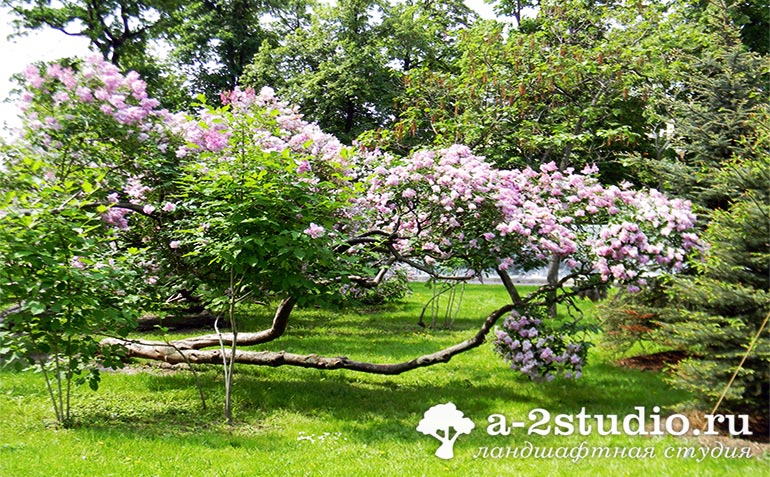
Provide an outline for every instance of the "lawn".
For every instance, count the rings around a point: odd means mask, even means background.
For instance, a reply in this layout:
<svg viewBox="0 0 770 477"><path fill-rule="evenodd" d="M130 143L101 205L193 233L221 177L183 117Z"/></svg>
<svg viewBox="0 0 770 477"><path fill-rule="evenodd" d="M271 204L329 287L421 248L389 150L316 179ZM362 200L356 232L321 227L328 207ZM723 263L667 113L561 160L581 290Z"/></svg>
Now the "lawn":
<svg viewBox="0 0 770 477"><path fill-rule="evenodd" d="M222 423L223 378L219 367L200 367L198 373L208 407L203 410L193 374L187 370L171 370L136 362L127 371L104 373L99 392L78 388L73 400L77 424L71 429L56 429L41 375L0 371L0 414L5 421L0 430L0 476L351 476L442 476L555 475L670 476L768 475L770 464L767 454L750 458L704 457L699 441L675 436L590 435L527 435L527 428L513 429L509 436L487 434L487 417L496 413L509 419L527 421L531 409L542 408L553 414L576 415L584 407L589 414L629 415L640 405L649 413L658 405L662 415L679 411L690 396L667 387L660 373L631 370L612 365L616 357L599 347L593 349L582 380L535 384L508 369L488 343L443 365L423 368L398 376L378 376L345 371L323 371L306 369L237 367L234 393L236 425L231 427ZM396 362L470 338L482 318L506 297L499 286L469 286L464 295L463 305L451 329L423 329L415 324L430 291L415 283L415 293L402 303L375 310L299 310L284 338L262 349L349 356L353 359ZM457 439L454 459L443 460L433 456L440 442L415 430L428 407L453 402L475 425L474 431ZM541 453L550 450L561 457L496 457L504 449L520 450L529 443ZM607 448L619 454L572 459L580 448ZM246 321L249 327L263 327L271 317L267 310L254 312Z"/></svg>

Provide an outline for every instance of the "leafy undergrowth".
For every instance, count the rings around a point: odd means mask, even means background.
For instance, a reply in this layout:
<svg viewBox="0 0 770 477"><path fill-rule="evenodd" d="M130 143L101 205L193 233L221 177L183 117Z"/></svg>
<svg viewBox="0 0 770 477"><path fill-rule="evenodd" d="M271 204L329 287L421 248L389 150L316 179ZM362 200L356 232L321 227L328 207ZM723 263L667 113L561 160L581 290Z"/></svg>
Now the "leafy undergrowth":
<svg viewBox="0 0 770 477"><path fill-rule="evenodd" d="M488 343L445 364L416 370L400 376L379 376L343 371L326 372L306 369L237 367L234 393L236 426L225 426L221 414L224 381L218 366L199 367L198 371L209 408L203 410L192 373L182 369L165 369L138 362L127 372L105 373L99 392L77 389L72 401L77 423L72 429L56 429L41 376L29 373L0 372L0 414L5 419L0 431L0 476L256 476L302 476L397 475L401 476L592 475L760 475L770 469L768 457L738 458L702 457L699 442L670 436L582 435L527 435L527 429L513 429L509 436L487 434L487 417L495 413L531 424L530 411L539 407L553 414L576 415L584 407L589 414L631 414L638 405L650 412L658 405L662 415L676 411L689 397L666 386L659 373L620 368L612 364L614 358L594 348L582 379L538 384L508 370ZM415 293L408 301L378 310L299 310L285 338L263 348L333 355L343 354L355 359L393 362L436 350L470 337L484 315L506 299L503 289L493 286L468 287L459 313L451 328L425 329L415 324L430 290L416 284ZM457 439L454 459L444 461L433 456L440 442L415 430L428 407L450 401L477 425L474 431ZM525 447L528 441L536 448L570 449L602 447L625 449L626 456L572 458L492 457L492 449ZM257 310L249 319L249 326L259 328L270 315ZM633 448L651 449L652 457L639 458ZM694 454L678 456L679 449L693 448ZM487 457L474 455L487 448Z"/></svg>

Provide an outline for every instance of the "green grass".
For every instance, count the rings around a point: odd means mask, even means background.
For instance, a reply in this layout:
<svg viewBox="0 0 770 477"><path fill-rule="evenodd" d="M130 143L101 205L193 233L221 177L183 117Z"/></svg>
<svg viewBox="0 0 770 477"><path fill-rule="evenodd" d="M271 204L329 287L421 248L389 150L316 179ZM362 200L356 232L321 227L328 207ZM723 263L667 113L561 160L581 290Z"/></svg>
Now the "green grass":
<svg viewBox="0 0 770 477"><path fill-rule="evenodd" d="M543 408L554 414L576 414L584 406L590 414L629 414L635 406L661 406L665 412L676 409L690 397L665 385L660 374L613 367L608 354L596 347L582 380L536 384L509 370L487 344L447 363L391 377L340 371L325 371L291 368L237 367L234 400L237 425L230 427L221 422L223 391L221 371L215 366L199 368L209 407L203 412L190 371L165 371L135 363L133 373L105 373L99 392L77 389L73 409L78 424L72 429L56 429L41 375L0 371L0 464L0 476L351 476L442 476L552 475L677 476L762 475L770 470L768 457L747 459L664 458L666 448L699 447L696 442L674 437L606 436L527 436L523 429L514 430L510 436L488 436L486 418L493 413L524 421L533 408ZM261 349L348 356L354 359L394 362L431 352L471 336L482 318L505 299L505 292L497 286L471 286L466 291L463 306L452 329L424 330L415 321L430 291L417 284L409 301L380 310L335 312L319 309L298 311L285 337ZM472 458L480 447L520 447L526 440L537 446L573 448L579 446L654 447L655 458L587 458L574 463L567 459ZM414 430L429 406L450 401L476 422L475 431L458 439L453 460L444 461L433 456L439 442ZM271 320L266 309L247 318L248 327L260 328Z"/></svg>

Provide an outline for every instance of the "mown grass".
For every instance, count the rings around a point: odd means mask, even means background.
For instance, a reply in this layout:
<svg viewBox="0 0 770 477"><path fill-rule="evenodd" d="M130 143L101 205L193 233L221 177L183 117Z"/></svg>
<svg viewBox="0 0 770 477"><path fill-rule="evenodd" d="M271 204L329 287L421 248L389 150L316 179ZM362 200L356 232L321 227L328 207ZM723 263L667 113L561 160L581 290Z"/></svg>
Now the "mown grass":
<svg viewBox="0 0 770 477"><path fill-rule="evenodd" d="M41 376L29 373L0 372L0 467L0 476L335 476L365 475L432 476L562 475L663 476L762 475L770 470L767 456L749 459L705 458L665 458L666 448L699 447L697 442L676 437L527 435L522 428L505 437L486 434L487 416L497 414L524 421L532 409L543 408L554 414L577 414L583 406L590 414L630 414L635 406L661 407L665 413L676 409L690 397L665 385L660 374L617 368L601 347L592 350L590 366L581 380L536 384L510 371L487 344L447 363L392 377L341 371L326 372L310 369L237 367L235 390L236 425L231 427L222 423L223 380L218 366L200 367L199 374L209 407L204 412L190 371L166 371L136 363L132 372L105 373L98 393L78 388L74 398L75 428L56 429ZM405 302L378 310L333 312L325 309L299 310L284 338L261 349L348 356L354 359L393 362L431 352L471 336L485 315L505 300L505 291L495 286L472 286L466 290L463 306L451 329L424 329L416 325L417 317L431 291L415 284L415 294ZM654 447L655 458L588 458L573 462L569 459L473 458L479 448L520 447L527 441L538 447L608 446L612 448ZM426 409L443 402L452 402L477 424L474 431L457 439L454 459L443 461L433 456L439 442L414 430ZM266 309L249 315L246 327L261 328L271 316Z"/></svg>

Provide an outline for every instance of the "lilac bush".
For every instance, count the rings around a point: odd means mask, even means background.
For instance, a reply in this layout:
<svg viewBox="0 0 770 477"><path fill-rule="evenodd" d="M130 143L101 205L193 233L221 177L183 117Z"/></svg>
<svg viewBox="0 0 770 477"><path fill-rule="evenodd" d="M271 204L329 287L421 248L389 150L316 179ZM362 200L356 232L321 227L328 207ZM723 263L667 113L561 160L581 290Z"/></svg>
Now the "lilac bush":
<svg viewBox="0 0 770 477"><path fill-rule="evenodd" d="M497 267L504 268L515 267L526 270L545 266L554 254L579 275L597 274L603 282L615 280L631 284L643 279L644 272L683 268L687 254L701 251L702 245L693 232L695 217L688 201L668 198L656 191L639 191L630 189L630 184L606 187L598 183L596 167L589 167L578 173L571 169L561 171L552 163L542 165L539 170L498 170L463 146L457 145L445 149L420 151L407 158L400 158L384 155L368 180L368 194L358 199L358 203L372 212L370 220L378 227L398 236L397 250L426 268L453 260L462 268L469 268L478 272Z"/></svg>
<svg viewBox="0 0 770 477"><path fill-rule="evenodd" d="M461 278L491 270L539 268L558 257L568 270L554 293L542 289L527 297L513 297L510 305L524 314L509 316L497 332L496 348L512 367L536 379L580 376L586 351L584 344L570 342L563 331L547 329L534 308L551 306L542 300L570 300L564 284L620 283L632 289L643 286L645 275L684 268L688 257L704 248L695 234L695 217L688 202L669 198L654 190L634 190L629 183L606 187L598 181L596 167L560 170L553 162L534 168L500 170L462 145L416 151L405 157L347 146L303 119L297 108L279 100L271 89L231 91L222 95L223 107L200 106L192 113L166 111L146 93L146 85L136 73L121 74L114 66L93 57L72 67L55 64L28 68L22 102L24 121L22 135L4 160L12 174L26 173L30 180L19 188L46 189L56 214L76 207L90 221L77 231L93 241L95 247L60 258L71 269L117 254L145 270L143 274L125 278L142 281L143 294L160 302L182 289L196 291L208 306L232 305L238 297L281 303L281 312L269 330L246 341L252 344L275 340L283 333L292 305L313 302L347 290L367 290L381 283L389 270L404 264L420 269L432 276L466 274ZM321 359L297 360L298 365L343 366L368 371L392 368ZM502 313L494 312L473 341L445 351L450 356L480 343ZM167 343L156 343L142 356L174 356L190 344L189 339L169 352ZM447 361L444 355L408 362L405 367ZM215 354L195 347L195 360L217 360ZM20 207L10 193L5 208ZM251 363L264 358L244 352Z"/></svg>

